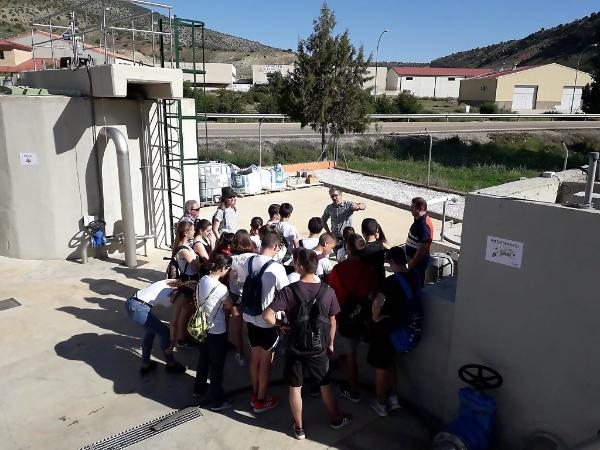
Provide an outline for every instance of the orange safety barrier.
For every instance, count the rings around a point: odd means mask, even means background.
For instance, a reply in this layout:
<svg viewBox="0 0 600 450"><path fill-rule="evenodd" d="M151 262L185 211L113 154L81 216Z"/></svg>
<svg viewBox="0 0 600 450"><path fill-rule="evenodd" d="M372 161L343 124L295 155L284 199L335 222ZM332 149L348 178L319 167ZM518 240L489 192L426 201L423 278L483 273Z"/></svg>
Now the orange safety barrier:
<svg viewBox="0 0 600 450"><path fill-rule="evenodd" d="M284 171L288 173L292 173L303 170L315 170L330 169L335 168L335 161L320 161L318 162L312 162L293 164L282 165Z"/></svg>

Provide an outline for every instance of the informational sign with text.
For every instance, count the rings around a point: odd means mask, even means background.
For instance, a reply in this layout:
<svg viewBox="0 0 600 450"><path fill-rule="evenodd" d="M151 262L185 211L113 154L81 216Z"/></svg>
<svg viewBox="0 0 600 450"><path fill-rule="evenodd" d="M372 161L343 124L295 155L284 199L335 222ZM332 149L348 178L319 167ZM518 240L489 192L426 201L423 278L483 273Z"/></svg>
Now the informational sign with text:
<svg viewBox="0 0 600 450"><path fill-rule="evenodd" d="M22 166L35 166L39 164L39 159L37 154L35 153L20 153L20 162Z"/></svg>
<svg viewBox="0 0 600 450"><path fill-rule="evenodd" d="M516 268L521 268L524 244L525 243L492 236L488 236L487 239L486 252L485 259L488 261Z"/></svg>

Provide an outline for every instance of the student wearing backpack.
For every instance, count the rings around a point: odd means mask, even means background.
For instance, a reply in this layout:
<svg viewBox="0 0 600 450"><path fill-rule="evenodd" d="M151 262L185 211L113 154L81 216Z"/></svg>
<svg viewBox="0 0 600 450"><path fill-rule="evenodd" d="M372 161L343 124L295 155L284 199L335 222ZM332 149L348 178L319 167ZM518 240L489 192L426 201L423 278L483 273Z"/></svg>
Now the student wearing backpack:
<svg viewBox="0 0 600 450"><path fill-rule="evenodd" d="M274 225L280 222L280 205L278 204L271 204L268 209L268 213L269 219L267 222L267 225Z"/></svg>
<svg viewBox="0 0 600 450"><path fill-rule="evenodd" d="M157 362L150 359L155 336L158 335L162 351L167 364L165 370L169 373L183 373L187 370L182 364L176 361L173 355L173 340L171 336L175 334L175 329L178 313L175 307L172 312L171 330L159 319L155 315L152 310L156 305L168 308L177 303L183 301L176 298L176 288L183 282L173 279L166 279L154 283L145 288L139 290L126 301L125 307L128 317L139 325L143 327L145 331L142 342L142 364L139 370L141 375L146 375L157 367Z"/></svg>
<svg viewBox="0 0 600 450"><path fill-rule="evenodd" d="M202 396L208 389L208 399L211 411L219 411L230 407L231 403L225 399L222 385L227 345L227 333L225 317L225 311L229 311L232 306L227 287L219 280L227 275L230 269L232 261L231 257L217 253L210 258L208 266L209 274L202 277L197 286L196 295L197 307L203 309L206 314L211 325L206 338L199 346L199 358L193 396L198 397ZM210 374L210 383L206 385Z"/></svg>
<svg viewBox="0 0 600 450"><path fill-rule="evenodd" d="M308 223L309 236L299 241L300 246L309 250L314 249L319 243L319 238L324 228L323 220L319 217L312 217Z"/></svg>
<svg viewBox="0 0 600 450"><path fill-rule="evenodd" d="M333 251L337 244L337 239L330 233L324 233L319 238L317 246L313 250L316 255L317 255L318 263L316 274L321 280L326 281L328 276L332 269L332 265L329 256Z"/></svg>
<svg viewBox="0 0 600 450"><path fill-rule="evenodd" d="M305 439L302 411L302 402L301 391L305 372L308 372L313 382L320 386L321 397L330 416L330 428L339 429L351 422L351 416L338 411L331 388L329 377L329 355L333 355L336 324L335 316L340 310L333 290L315 278L318 261L315 253L303 248L296 250L294 264L296 272L300 274L300 280L284 288L277 293L274 301L264 312L262 316L267 323L276 325L276 312L283 312L289 324L283 326L288 329L288 348L286 352L284 376L289 386L289 402L294 421L293 428L296 439Z"/></svg>
<svg viewBox="0 0 600 450"><path fill-rule="evenodd" d="M407 352L416 346L420 337L423 318L421 305L418 296L420 288L420 283L418 271L414 269L409 270L406 266L407 262L406 254L403 248L396 246L387 251L385 258L394 274L386 278L384 282L379 289L372 306L372 317L374 322L371 328L371 340L367 360L368 364L375 368L375 390L377 399L370 405L377 414L382 417L387 416L388 412L401 408L398 399L396 385L396 377L395 356L398 351ZM398 327L405 327L406 332L402 351L395 347L390 336Z"/></svg>
<svg viewBox="0 0 600 450"><path fill-rule="evenodd" d="M341 310L337 317L338 333L338 343L339 353L345 356L345 363L347 382L341 388L341 394L353 402L358 402L361 398L358 388L358 375L357 350L366 327L366 323L370 316L371 307L369 302L377 287L377 274L371 266L360 259L361 253L366 245L361 235L353 234L347 238L346 246L348 253L347 259L337 264L329 274L328 283L335 291Z"/></svg>
<svg viewBox="0 0 600 450"><path fill-rule="evenodd" d="M216 244L216 241L212 232L212 227L211 222L206 219L202 219L196 221L192 248L198 256L198 257L202 265L207 264L211 254Z"/></svg>
<svg viewBox="0 0 600 450"><path fill-rule="evenodd" d="M282 203L279 210L280 220L276 225L276 226L280 233L283 246L279 254L282 262L289 260L292 254L294 249L299 247L299 236L296 227L289 222L293 211L293 206L288 203Z"/></svg>
<svg viewBox="0 0 600 450"><path fill-rule="evenodd" d="M235 233L237 230L237 224L238 212L236 206L236 197L237 195L231 187L223 187L220 201L217 209L212 219L212 223L213 233L216 239L220 239L221 233L226 232Z"/></svg>
<svg viewBox="0 0 600 450"><path fill-rule="evenodd" d="M285 268L274 260L282 244L279 233L275 232L266 232L263 236L261 242L261 254L250 257L244 267L240 277L245 278L241 295L243 318L247 325L248 339L251 349L250 372L253 391L250 404L256 414L270 410L279 404L279 398L275 396L268 396L267 392L273 358L273 352L279 340L278 330L262 318L263 311L273 301L276 292L289 284Z"/></svg>

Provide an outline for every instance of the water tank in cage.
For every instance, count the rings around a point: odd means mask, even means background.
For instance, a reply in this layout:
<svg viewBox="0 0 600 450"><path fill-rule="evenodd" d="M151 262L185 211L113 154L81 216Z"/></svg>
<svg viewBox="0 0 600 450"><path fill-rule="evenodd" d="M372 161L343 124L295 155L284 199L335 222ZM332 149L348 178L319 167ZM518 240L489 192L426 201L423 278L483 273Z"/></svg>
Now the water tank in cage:
<svg viewBox="0 0 600 450"><path fill-rule="evenodd" d="M199 176L200 203L217 203L220 199L222 187L231 186L231 165L226 163L214 161L210 161L208 162L200 163L198 171Z"/></svg>
<svg viewBox="0 0 600 450"><path fill-rule="evenodd" d="M247 168L237 171L231 175L231 186L237 194L246 195L259 193L262 189L261 169L253 165Z"/></svg>
<svg viewBox="0 0 600 450"><path fill-rule="evenodd" d="M440 281L440 280L454 275L455 269L455 264L452 258L448 254L433 252L430 256L430 260L425 277L425 281L428 283L434 283Z"/></svg>

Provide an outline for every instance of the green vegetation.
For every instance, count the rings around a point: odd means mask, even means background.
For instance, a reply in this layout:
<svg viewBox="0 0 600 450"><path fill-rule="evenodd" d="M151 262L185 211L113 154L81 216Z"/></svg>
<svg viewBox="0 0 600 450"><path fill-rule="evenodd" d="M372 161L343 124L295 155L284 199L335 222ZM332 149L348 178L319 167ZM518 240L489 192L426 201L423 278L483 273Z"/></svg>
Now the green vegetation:
<svg viewBox="0 0 600 450"><path fill-rule="evenodd" d="M591 73L594 81L589 85L585 86L582 93L582 110L587 113L600 113L600 47L586 49L591 53L591 63L592 68ZM596 32L594 42L599 42L600 36L600 28L598 28Z"/></svg>

